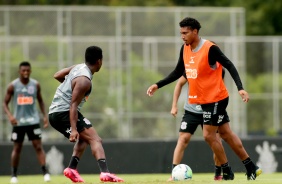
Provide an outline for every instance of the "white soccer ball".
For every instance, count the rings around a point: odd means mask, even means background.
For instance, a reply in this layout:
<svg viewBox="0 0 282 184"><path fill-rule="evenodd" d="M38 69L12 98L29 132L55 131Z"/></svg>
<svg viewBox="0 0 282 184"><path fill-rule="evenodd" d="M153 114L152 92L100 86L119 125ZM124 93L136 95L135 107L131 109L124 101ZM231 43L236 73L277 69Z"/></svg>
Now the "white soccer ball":
<svg viewBox="0 0 282 184"><path fill-rule="evenodd" d="M188 165L184 164L180 164L176 166L175 166L172 171L172 177L173 181L177 181L190 180L192 179L192 170Z"/></svg>

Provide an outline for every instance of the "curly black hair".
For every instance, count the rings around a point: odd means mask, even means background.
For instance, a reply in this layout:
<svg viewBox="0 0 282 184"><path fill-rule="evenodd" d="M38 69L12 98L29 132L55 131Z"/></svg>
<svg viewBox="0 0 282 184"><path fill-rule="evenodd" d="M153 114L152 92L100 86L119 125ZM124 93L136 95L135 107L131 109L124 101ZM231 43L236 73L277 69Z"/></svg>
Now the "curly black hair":
<svg viewBox="0 0 282 184"><path fill-rule="evenodd" d="M190 17L187 17L183 19L179 24L180 27L188 27L193 30L196 29L199 31L201 27L200 23L195 19Z"/></svg>
<svg viewBox="0 0 282 184"><path fill-rule="evenodd" d="M91 46L87 48L85 52L85 60L86 62L91 64L95 64L97 61L98 60L103 58L102 49L100 47L96 46Z"/></svg>
<svg viewBox="0 0 282 184"><path fill-rule="evenodd" d="M23 61L19 64L19 68L21 68L21 66L26 66L31 67L31 64L27 61Z"/></svg>

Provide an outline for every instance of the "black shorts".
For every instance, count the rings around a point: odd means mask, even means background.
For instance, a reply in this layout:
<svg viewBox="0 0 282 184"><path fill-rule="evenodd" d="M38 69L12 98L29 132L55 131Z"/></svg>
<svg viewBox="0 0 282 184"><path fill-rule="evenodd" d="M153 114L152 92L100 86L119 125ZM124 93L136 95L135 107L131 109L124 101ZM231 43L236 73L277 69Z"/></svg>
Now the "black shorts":
<svg viewBox="0 0 282 184"><path fill-rule="evenodd" d="M227 113L226 110L228 103L229 98L228 97L218 102L207 104L205 104L201 105L203 112L203 123L204 125L208 125L219 126L230 121Z"/></svg>
<svg viewBox="0 0 282 184"><path fill-rule="evenodd" d="M190 112L185 110L185 114L183 116L180 127L179 132L184 132L194 134L199 124L200 125L202 126L203 120L203 114L199 114Z"/></svg>
<svg viewBox="0 0 282 184"><path fill-rule="evenodd" d="M27 134L29 141L36 140L40 140L42 135L42 132L39 124L34 124L36 125L19 126L14 126L12 131L11 140L11 141L16 142L23 142L24 140L25 134Z"/></svg>
<svg viewBox="0 0 282 184"><path fill-rule="evenodd" d="M71 131L70 119L69 115L69 111L66 111L62 112L57 112L50 114L49 115L49 121L52 127L54 128L61 133L67 138L69 138ZM78 111L77 132L78 130L79 134L81 132L86 128L87 129L91 127L93 127L92 126L91 122L87 119Z"/></svg>

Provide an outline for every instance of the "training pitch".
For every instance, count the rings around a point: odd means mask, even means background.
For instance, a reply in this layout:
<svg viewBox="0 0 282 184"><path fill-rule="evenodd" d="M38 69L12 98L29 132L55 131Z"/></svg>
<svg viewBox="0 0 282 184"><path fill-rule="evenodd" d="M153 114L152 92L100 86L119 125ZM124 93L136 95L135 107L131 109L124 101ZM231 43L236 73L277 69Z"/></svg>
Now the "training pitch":
<svg viewBox="0 0 282 184"><path fill-rule="evenodd" d="M194 173L192 180L182 181L167 182L168 177L169 179L169 174L118 174L116 175L124 179L126 184L160 184L164 183L169 184L169 183L180 184L186 183L187 184L216 184L220 183L237 184L251 184L249 183L258 184L282 184L282 173L264 174L264 173L257 178L256 181L247 181L246 177L244 173L235 173L235 179L232 181L213 181L213 173ZM19 175L18 178L19 181L18 184L46 184L48 183L43 182L43 175ZM62 175L58 175L54 176L51 176L51 180L48 184L73 184L70 180L66 178ZM85 181L85 184L92 184L103 183L99 179L99 174L94 174L92 175L81 175ZM0 184L10 184L10 176L0 176Z"/></svg>

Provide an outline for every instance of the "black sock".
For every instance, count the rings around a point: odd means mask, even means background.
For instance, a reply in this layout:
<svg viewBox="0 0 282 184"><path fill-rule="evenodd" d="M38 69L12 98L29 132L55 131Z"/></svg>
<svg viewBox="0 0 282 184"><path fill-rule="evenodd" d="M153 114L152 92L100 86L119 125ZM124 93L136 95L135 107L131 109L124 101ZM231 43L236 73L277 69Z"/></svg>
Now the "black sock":
<svg viewBox="0 0 282 184"><path fill-rule="evenodd" d="M45 165L41 166L41 167L43 175L47 174L48 172L48 171Z"/></svg>
<svg viewBox="0 0 282 184"><path fill-rule="evenodd" d="M12 176L13 177L17 177L17 167L13 167L11 168Z"/></svg>
<svg viewBox="0 0 282 184"><path fill-rule="evenodd" d="M177 167L177 164L172 164L172 171L176 165Z"/></svg>
<svg viewBox="0 0 282 184"><path fill-rule="evenodd" d="M228 162L226 163L221 165L221 166L223 173L229 173L230 171L230 167Z"/></svg>
<svg viewBox="0 0 282 184"><path fill-rule="evenodd" d="M98 167L99 165L100 172L109 172L107 165L106 159L100 159L96 162L98 162Z"/></svg>
<svg viewBox="0 0 282 184"><path fill-rule="evenodd" d="M215 164L215 176L220 176L221 174L221 166L216 166Z"/></svg>
<svg viewBox="0 0 282 184"><path fill-rule="evenodd" d="M68 167L72 169L76 169L79 161L79 158L76 156L72 156L70 162L69 161L69 166Z"/></svg>
<svg viewBox="0 0 282 184"><path fill-rule="evenodd" d="M245 166L247 171L252 171L255 167L255 165L250 158L249 156L248 158L242 161L242 162Z"/></svg>

